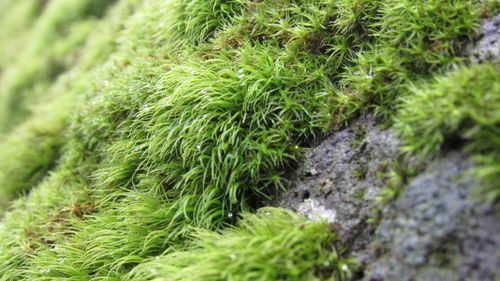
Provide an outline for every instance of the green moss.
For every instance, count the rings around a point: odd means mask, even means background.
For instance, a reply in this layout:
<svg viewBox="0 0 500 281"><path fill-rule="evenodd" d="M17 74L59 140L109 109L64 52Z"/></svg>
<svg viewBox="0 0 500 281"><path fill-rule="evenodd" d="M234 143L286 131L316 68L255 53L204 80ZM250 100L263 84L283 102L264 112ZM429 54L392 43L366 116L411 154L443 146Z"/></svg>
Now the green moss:
<svg viewBox="0 0 500 281"><path fill-rule="evenodd" d="M366 136L366 129L362 128L355 132L355 138L350 142L350 146L354 149L358 148L364 140Z"/></svg>
<svg viewBox="0 0 500 281"><path fill-rule="evenodd" d="M66 125L66 121L60 117L67 112L54 111L50 112L45 111L39 114L39 118L35 120L31 120L16 128L11 135L0 143L0 158L6 160L0 162L0 182L2 182L2 187L0 190L0 206L5 206L7 200L14 198L16 194L26 192L34 185L40 182L43 177L56 165L57 160L60 155L60 150L65 140L61 133ZM58 104L54 105L64 108L65 104Z"/></svg>
<svg viewBox="0 0 500 281"><path fill-rule="evenodd" d="M342 101L349 108L348 112L363 110L358 106L368 106L374 108L378 115L389 117L394 113L398 96L408 94L408 85L423 79L428 79L432 73L450 69L455 63L466 60L462 55L467 44L474 38L479 16L479 12L483 4L479 1L443 1L437 0L415 1L384 1L375 16L378 20L372 24L373 36L376 40L363 52L359 52L354 65L348 68L341 83L345 89L346 100ZM341 107L340 111L344 116L346 111ZM349 118L349 114L344 118Z"/></svg>
<svg viewBox="0 0 500 281"><path fill-rule="evenodd" d="M341 252L333 246L338 239L331 231L328 224L308 221L289 211L271 208L259 209L256 214L244 214L237 227L226 228L222 233L210 232L202 229L196 230L193 234L194 240L188 250L174 252L158 258L154 258L134 269L131 275L133 280L165 280L166 275L171 280L285 280L345 280L350 277L356 265L352 260L343 258Z"/></svg>
<svg viewBox="0 0 500 281"><path fill-rule="evenodd" d="M80 55L77 63L59 77L57 81L50 85L41 100L37 99L37 106L30 106L30 117L24 122L3 138L0 138L1 149L0 154L0 181L3 187L0 191L0 205L5 205L5 201L14 198L16 194L25 192L40 182L54 166L66 141L65 132L76 102L81 102L83 94L93 88L95 72L115 48L112 39L121 28L123 18L130 14L128 4L124 2L117 10L114 16L97 27L97 33L90 36L87 41L88 50ZM62 44L55 43L53 48L64 48L69 49L73 47ZM34 79L31 83L46 83ZM104 78L110 74L99 73ZM12 94L7 91L2 93L8 95ZM25 75L22 80L29 79Z"/></svg>
<svg viewBox="0 0 500 281"><path fill-rule="evenodd" d="M0 133L7 132L27 118L31 113L30 107L44 99L51 85L60 74L64 72L79 60L81 49L90 33L97 23L96 17L105 12L105 7L114 1L97 1L83 0L75 1L53 0L49 2L31 28L19 29L22 41L13 40L12 45L6 45L6 52L12 54L14 58L6 58L1 67L2 71L0 78ZM15 26L19 20L8 17L3 25L10 27ZM12 4L16 7L28 4L37 5L32 1L18 1L24 4ZM3 34L16 38L18 34L9 31Z"/></svg>
<svg viewBox="0 0 500 281"><path fill-rule="evenodd" d="M500 133L499 129L500 117L498 110L500 103L500 82L498 78L500 73L498 67L490 64L466 66L458 67L445 76L439 76L434 81L415 88L413 94L402 99L401 109L397 116L395 128L401 133L406 142L406 146L402 147L404 151L415 153L425 158L434 157L444 149L465 145L465 151L473 155L480 166L478 173L485 179L488 193L487 197L491 200L497 199L500 194L497 183L500 178L498 167L498 160L500 156Z"/></svg>
<svg viewBox="0 0 500 281"><path fill-rule="evenodd" d="M412 127L416 135L401 130L410 145L430 144L432 152L445 144L421 140L440 133L446 138L467 127L462 124L450 128L437 117L430 131L422 130L424 119L411 119L410 103L426 105L425 95L410 89L413 83L425 85L434 72L445 72L461 61L464 47L475 35L474 29L484 9L493 9L480 1L434 1L351 0L293 1L156 1L123 0L119 1L51 0L43 7L28 0L5 2L2 7L19 7L19 38L5 28L0 29L0 38L10 39L5 49L17 58L0 55L0 117L1 145L0 194L5 202L22 192L18 200L0 203L10 206L0 224L0 280L58 280L120 280L150 276L150 268L184 281L190 273L211 280L222 275L238 280L252 279L253 267L258 267L268 280L288 278L295 280L344 280L351 265L332 245L336 239L325 224L308 222L283 210L268 210L273 216L249 215L275 190L284 188L283 174L296 165L304 150L358 115L374 109L383 116L393 116L401 96L409 101L403 103L397 128ZM478 149L495 132L493 123L484 124L462 104L445 106L453 113L457 109L461 118L478 128L466 134L471 140L468 149L478 155L488 155L480 174L489 176L497 163L493 139L485 151ZM484 67L493 76L493 66L462 67L459 72L470 73ZM244 253L232 267L224 257L232 253ZM436 82L423 90L439 97ZM486 106L496 97L483 91ZM284 248L277 261L268 253ZM490 76L481 75L476 80L489 79L490 87L496 89ZM13 18L0 10L1 20L8 22ZM240 214L244 214L237 229L227 226L236 223ZM419 105L413 109L439 114ZM451 74L441 81L457 79Z"/></svg>

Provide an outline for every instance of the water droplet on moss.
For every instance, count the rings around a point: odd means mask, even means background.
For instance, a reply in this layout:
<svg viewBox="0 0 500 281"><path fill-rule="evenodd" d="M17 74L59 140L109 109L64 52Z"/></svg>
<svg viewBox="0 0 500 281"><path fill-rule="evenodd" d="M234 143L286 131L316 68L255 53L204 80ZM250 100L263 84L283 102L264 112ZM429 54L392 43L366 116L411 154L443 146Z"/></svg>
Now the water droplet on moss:
<svg viewBox="0 0 500 281"><path fill-rule="evenodd" d="M50 269L43 269L38 272L41 274L43 274L48 273L52 270Z"/></svg>

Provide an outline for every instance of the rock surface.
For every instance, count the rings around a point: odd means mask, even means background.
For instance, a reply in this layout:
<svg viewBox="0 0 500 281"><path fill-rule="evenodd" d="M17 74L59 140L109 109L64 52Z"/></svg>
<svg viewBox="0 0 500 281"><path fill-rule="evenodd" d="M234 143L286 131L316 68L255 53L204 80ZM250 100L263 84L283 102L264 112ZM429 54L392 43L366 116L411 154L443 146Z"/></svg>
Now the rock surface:
<svg viewBox="0 0 500 281"><path fill-rule="evenodd" d="M294 210L306 217L313 219L323 218L329 222L341 238L345 240L350 250L362 249L370 240L373 229L367 222L374 205L374 199L386 182L388 178L385 174L391 162L397 157L399 141L389 129L385 131L376 126L376 122L373 117L366 117L359 120L350 127L339 132L328 138L317 147L307 152L304 160L297 170L289 176L291 184L286 193L276 195L277 199L273 204Z"/></svg>
<svg viewBox="0 0 500 281"><path fill-rule="evenodd" d="M481 39L477 42L476 46L472 48L470 52L473 62L480 63L484 61L500 61L500 14L490 19L485 19L480 27Z"/></svg>
<svg viewBox="0 0 500 281"><path fill-rule="evenodd" d="M461 153L453 153L433 163L422 173L411 181L400 198L385 208L382 220L369 247L371 256L362 261L368 266L363 280L369 281L388 280L408 281L413 280L447 280L451 281L462 280L493 281L500 277L496 273L500 267L500 218L495 210L474 198L473 192L478 183L465 172L474 165Z"/></svg>
<svg viewBox="0 0 500 281"><path fill-rule="evenodd" d="M349 127L332 135L318 146L307 153L299 168L290 175L290 186L273 204L294 210L311 219L326 219L344 241L344 247L363 264L364 269L354 280L373 281L391 280L398 281L455 281L459 280L490 281L499 280L497 272L500 267L500 219L498 210L479 201L473 194L478 182L466 172L475 165L463 154L454 151L433 162L406 186L402 195L383 209L379 226L366 223L375 205L374 199L388 181L387 171L391 162L398 158L399 139L389 130L379 129L373 117L364 117Z"/></svg>

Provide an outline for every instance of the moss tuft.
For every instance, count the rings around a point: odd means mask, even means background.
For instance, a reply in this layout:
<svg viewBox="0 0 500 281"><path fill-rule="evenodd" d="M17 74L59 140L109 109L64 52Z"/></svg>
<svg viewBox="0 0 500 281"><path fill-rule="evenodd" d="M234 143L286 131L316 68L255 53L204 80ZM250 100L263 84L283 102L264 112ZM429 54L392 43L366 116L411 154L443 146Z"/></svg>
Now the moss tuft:
<svg viewBox="0 0 500 281"><path fill-rule="evenodd" d="M341 253L334 245L338 238L332 233L328 224L308 221L291 212L280 209L268 208L259 209L256 214L244 214L237 227L226 228L222 233L211 232L201 229L193 233L194 240L187 250L174 252L158 258L153 258L134 269L131 280L240 280L348 280L357 266L353 260L343 258Z"/></svg>
<svg viewBox="0 0 500 281"><path fill-rule="evenodd" d="M498 67L490 64L467 66L461 66L444 76L438 76L434 81L415 88L413 94L402 99L401 108L396 118L395 128L401 133L407 144L402 148L405 151L417 154L424 158L434 157L443 150L459 147L465 144L465 151L473 155L480 165L479 174L487 180L488 199L493 200L500 195L497 183L500 178L498 167L500 152L500 116L498 110L500 106L500 82L498 78L500 74Z"/></svg>

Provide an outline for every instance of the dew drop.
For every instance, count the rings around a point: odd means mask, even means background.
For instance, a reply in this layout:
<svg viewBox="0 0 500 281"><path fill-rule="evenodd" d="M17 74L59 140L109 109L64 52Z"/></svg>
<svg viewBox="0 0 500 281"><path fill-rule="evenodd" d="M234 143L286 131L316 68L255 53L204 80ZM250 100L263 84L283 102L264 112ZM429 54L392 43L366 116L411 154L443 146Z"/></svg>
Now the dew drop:
<svg viewBox="0 0 500 281"><path fill-rule="evenodd" d="M231 218L233 217L233 213L229 212L231 213L228 213L228 217Z"/></svg>
<svg viewBox="0 0 500 281"><path fill-rule="evenodd" d="M206 94L208 92L206 91L208 90L204 89L200 91L202 94Z"/></svg>
<svg viewBox="0 0 500 281"><path fill-rule="evenodd" d="M348 269L347 265L342 265L341 269L344 271L348 271Z"/></svg>
<svg viewBox="0 0 500 281"><path fill-rule="evenodd" d="M151 110L152 108L153 107L149 106L146 105L142 107L141 110L143 112L147 112Z"/></svg>
<svg viewBox="0 0 500 281"><path fill-rule="evenodd" d="M50 269L43 269L38 272L41 274L48 273L52 270Z"/></svg>
<svg viewBox="0 0 500 281"><path fill-rule="evenodd" d="M199 142L196 146L196 147L199 151L201 149L201 145Z"/></svg>

